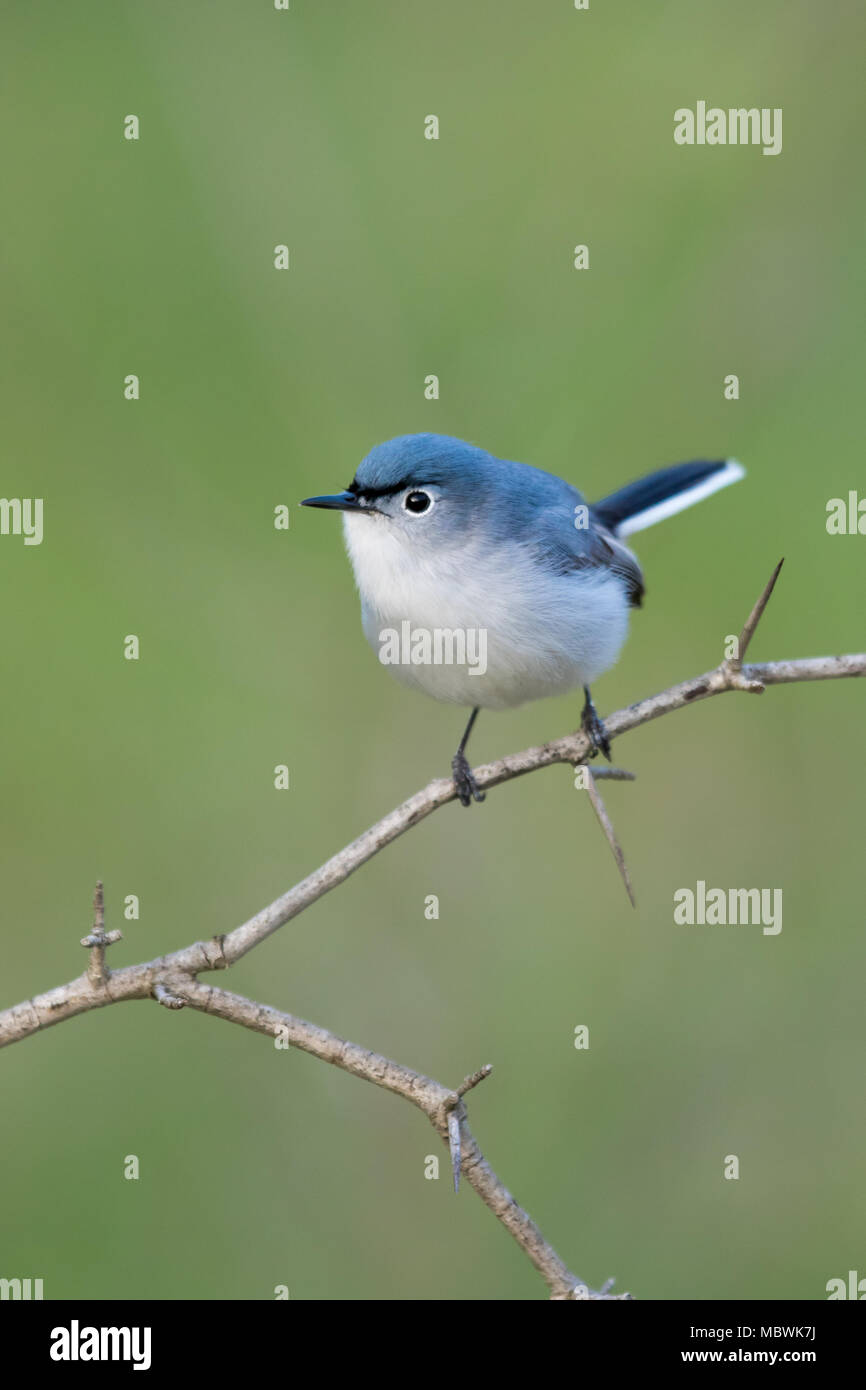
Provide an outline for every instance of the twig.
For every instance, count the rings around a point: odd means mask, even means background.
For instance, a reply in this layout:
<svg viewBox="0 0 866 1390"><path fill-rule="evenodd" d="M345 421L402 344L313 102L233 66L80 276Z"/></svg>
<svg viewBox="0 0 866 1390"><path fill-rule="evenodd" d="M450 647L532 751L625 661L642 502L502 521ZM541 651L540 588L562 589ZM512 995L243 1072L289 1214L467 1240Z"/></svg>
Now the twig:
<svg viewBox="0 0 866 1390"><path fill-rule="evenodd" d="M105 986L110 973L105 962L105 948L122 938L122 931L116 930L106 933L104 927L104 902L102 881L97 881L94 897L94 925L91 932L81 940L80 945L90 948L90 956L87 969L87 974L90 981L97 988Z"/></svg>
<svg viewBox="0 0 866 1390"><path fill-rule="evenodd" d="M465 1118L465 1110L461 1103L462 1097L488 1076L492 1070L492 1064L486 1064L475 1072L467 1076L451 1097L447 1114L448 1138L452 1164L453 1181L455 1194L459 1193L459 1183L461 1167L461 1118Z"/></svg>
<svg viewBox="0 0 866 1390"><path fill-rule="evenodd" d="M587 766L587 790L591 803L612 851L632 907L636 906L631 880L624 856L603 800L595 784L594 770Z"/></svg>
<svg viewBox="0 0 866 1390"><path fill-rule="evenodd" d="M553 1299L572 1298L575 1287L583 1287L486 1162L469 1127L461 1092L479 1083L492 1069L488 1063L453 1091L419 1072L339 1037L316 1024L199 981L187 980L173 984L190 1008L229 1021L269 1037L284 1035L291 1045L408 1100L425 1114L443 1142L450 1145L451 1118L455 1117L459 1135L459 1167L468 1182L495 1213L548 1284ZM612 1294L591 1291L583 1297L610 1299Z"/></svg>
<svg viewBox="0 0 866 1390"><path fill-rule="evenodd" d="M475 1072L465 1078L456 1091L456 1096L461 1097L476 1086L492 1073L492 1064L486 1064Z"/></svg>

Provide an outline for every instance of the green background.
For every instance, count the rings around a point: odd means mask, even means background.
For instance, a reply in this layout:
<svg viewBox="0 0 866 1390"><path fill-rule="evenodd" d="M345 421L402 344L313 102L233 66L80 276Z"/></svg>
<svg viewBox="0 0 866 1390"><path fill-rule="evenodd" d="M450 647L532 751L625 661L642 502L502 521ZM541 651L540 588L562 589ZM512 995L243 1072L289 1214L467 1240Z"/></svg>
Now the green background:
<svg viewBox="0 0 866 1390"><path fill-rule="evenodd" d="M4 176L3 495L45 498L45 543L2 537L2 1000L5 1006L78 974L95 878L104 876L115 966L150 958L243 921L432 777L445 774L464 717L394 683L365 644L336 517L296 509L301 496L341 488L376 441L416 429L452 433L566 476L593 498L662 463L733 453L747 465L748 481L636 539L649 590L620 663L594 690L605 712L714 666L781 554L788 563L751 653L756 660L862 649L864 538L827 536L825 503L863 484L863 9L852 3L603 3L335 3L84 3L4 6ZM470 1120L489 1161L577 1274L595 1287L610 1275L640 1298L824 1297L827 1279L866 1269L863 1210L863 686L853 680L708 701L632 733L615 751L639 780L604 792L637 884L632 912L587 801L563 767L498 788L480 809L448 805L215 982L296 1013L452 1085L487 1060L495 1073L470 1099ZM2 1053L2 1277L43 1277L46 1296L267 1299L284 1283L294 1298L539 1298L546 1290L524 1256L470 1189L450 1191L444 1150L414 1108L311 1058L219 1021L138 1002L83 1016ZM673 926L673 892L701 878L713 886L784 888L784 931ZM676 147L672 112L697 103L784 108L784 149ZM472 747L477 762L568 732L579 720L577 695L481 718ZM276 504L292 505L290 531L272 528ZM121 920L128 893L141 895L140 921ZM572 269L574 244L590 245L590 270ZM273 790L275 764L291 767L291 790ZM741 400L723 400L726 373L740 375ZM141 660L123 660L125 634L140 636ZM141 400L123 400L126 374L140 375ZM291 247L290 271L272 268L277 243ZM443 1157L439 1182L423 1177L428 1153ZM123 1180L125 1155L139 1155L140 1181ZM726 1154L739 1155L740 1181L723 1180ZM439 115L439 142L422 138L425 115ZM128 113L142 121L137 144L122 138ZM426 374L440 376L441 399L424 400ZM423 916L428 893L440 895L439 921ZM590 1027L589 1051L572 1046L579 1023Z"/></svg>

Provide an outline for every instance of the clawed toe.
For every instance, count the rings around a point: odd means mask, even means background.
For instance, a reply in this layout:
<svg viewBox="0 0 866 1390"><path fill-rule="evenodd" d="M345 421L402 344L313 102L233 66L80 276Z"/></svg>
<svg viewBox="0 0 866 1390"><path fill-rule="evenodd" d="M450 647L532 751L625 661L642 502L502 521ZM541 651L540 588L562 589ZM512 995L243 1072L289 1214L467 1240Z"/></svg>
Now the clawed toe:
<svg viewBox="0 0 866 1390"><path fill-rule="evenodd" d="M611 762L611 750L609 740L604 723L598 713L587 691L586 702L582 711L581 726L591 742L591 757L595 757L600 750L607 760Z"/></svg>
<svg viewBox="0 0 866 1390"><path fill-rule="evenodd" d="M458 753L452 760L452 773L459 800L462 806L468 807L473 799L478 802L484 802L485 794L478 786L468 762L464 755Z"/></svg>

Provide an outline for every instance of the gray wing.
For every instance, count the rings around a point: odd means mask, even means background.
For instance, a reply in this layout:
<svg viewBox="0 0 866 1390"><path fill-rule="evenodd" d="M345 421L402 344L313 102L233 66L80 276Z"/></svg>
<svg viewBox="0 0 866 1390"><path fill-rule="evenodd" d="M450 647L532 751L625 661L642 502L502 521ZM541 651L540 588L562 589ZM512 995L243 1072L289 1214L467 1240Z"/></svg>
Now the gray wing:
<svg viewBox="0 0 866 1390"><path fill-rule="evenodd" d="M515 530L549 572L566 575L582 570L606 570L621 579L630 605L640 606L644 591L642 572L635 556L611 531L600 523L578 489L561 478L526 466L497 460L495 477L497 489L495 511L486 513L485 524L496 540L514 542Z"/></svg>
<svg viewBox="0 0 866 1390"><path fill-rule="evenodd" d="M533 547L540 561L554 573L566 574L581 570L606 569L621 579L631 606L640 607L645 590L641 568L634 554L610 531L597 523L579 493L571 489L570 507L566 515L563 508L547 509L538 516L532 539Z"/></svg>

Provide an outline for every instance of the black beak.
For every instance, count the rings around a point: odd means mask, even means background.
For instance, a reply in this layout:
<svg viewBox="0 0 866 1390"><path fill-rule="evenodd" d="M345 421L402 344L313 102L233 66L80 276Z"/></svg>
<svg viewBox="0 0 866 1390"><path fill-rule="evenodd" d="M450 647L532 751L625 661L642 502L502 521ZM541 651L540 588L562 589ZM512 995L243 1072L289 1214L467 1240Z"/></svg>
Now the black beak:
<svg viewBox="0 0 866 1390"><path fill-rule="evenodd" d="M352 511L369 510L369 508L364 508L354 493L348 490L337 494L311 497L303 500L299 505L327 509L334 509L346 511Z"/></svg>

